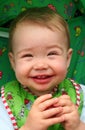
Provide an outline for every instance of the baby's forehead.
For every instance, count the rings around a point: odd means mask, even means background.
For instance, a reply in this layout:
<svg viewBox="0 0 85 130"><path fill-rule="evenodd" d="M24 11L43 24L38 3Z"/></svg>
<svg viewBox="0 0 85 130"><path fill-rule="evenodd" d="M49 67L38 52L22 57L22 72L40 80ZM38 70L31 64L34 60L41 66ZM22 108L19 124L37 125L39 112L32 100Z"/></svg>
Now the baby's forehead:
<svg viewBox="0 0 85 130"><path fill-rule="evenodd" d="M33 29L38 29L34 27L39 27L40 29L40 27L44 30L46 28L52 31L57 32L64 34L67 34L65 27L60 23L58 22L57 26L55 23L55 25L53 24L47 24L39 23L35 23L27 21L22 21L24 22L21 22L16 25L15 31L15 33L17 29L18 30L23 27L30 27L28 28L33 27L35 28ZM30 31L31 31L31 30L30 29Z"/></svg>
<svg viewBox="0 0 85 130"><path fill-rule="evenodd" d="M68 43L69 45L68 40L68 33L66 31L64 26L62 25L60 24L62 23L60 23L56 25L50 25L52 24L47 25L43 24L39 23L41 24L30 22L32 21L28 22L30 21L23 21L17 24L15 30L14 31L13 38L15 34L18 30L19 33L21 33L21 32L19 31L23 29L24 31L23 30L22 33L22 36L25 31L26 28L27 30L27 28L30 29L30 34L31 32L31 31L35 30L36 32L37 35L37 32L36 30L37 28L38 27L45 31L44 29L46 28L56 33L56 35L58 31L59 33L57 34L61 34L65 36L66 39L67 37L67 41L66 45L69 46ZM38 36L38 35L35 36L39 37ZM31 29L31 27L32 27L32 28ZM41 33L41 32L40 31L40 33ZM45 32L44 31L44 33L45 33Z"/></svg>

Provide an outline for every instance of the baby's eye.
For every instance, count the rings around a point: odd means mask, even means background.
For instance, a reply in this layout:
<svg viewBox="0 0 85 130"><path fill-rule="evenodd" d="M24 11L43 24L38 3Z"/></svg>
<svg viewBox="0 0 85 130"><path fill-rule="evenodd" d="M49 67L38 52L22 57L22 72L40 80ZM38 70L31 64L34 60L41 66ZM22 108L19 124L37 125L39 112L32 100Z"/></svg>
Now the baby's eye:
<svg viewBox="0 0 85 130"><path fill-rule="evenodd" d="M58 52L50 52L49 51L48 56L54 55L58 55Z"/></svg>
<svg viewBox="0 0 85 130"><path fill-rule="evenodd" d="M33 55L31 54L25 54L21 57L33 57Z"/></svg>

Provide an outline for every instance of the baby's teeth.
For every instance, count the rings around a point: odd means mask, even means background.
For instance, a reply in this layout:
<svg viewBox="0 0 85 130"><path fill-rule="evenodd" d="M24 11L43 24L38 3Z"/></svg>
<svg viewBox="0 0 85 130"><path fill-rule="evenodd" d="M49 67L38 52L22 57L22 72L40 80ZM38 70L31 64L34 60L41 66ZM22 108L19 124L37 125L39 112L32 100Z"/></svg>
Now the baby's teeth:
<svg viewBox="0 0 85 130"><path fill-rule="evenodd" d="M38 76L38 78L45 78L47 76Z"/></svg>

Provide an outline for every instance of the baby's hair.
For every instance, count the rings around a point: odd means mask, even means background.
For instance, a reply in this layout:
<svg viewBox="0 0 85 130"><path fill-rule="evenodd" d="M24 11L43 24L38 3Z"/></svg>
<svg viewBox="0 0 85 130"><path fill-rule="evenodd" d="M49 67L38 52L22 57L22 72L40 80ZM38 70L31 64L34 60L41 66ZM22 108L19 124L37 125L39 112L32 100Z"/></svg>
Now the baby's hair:
<svg viewBox="0 0 85 130"><path fill-rule="evenodd" d="M29 24L29 25L33 24L33 25L37 24L41 26L47 26L45 27L52 29L50 30L54 30L59 29L59 30L64 32L66 34L67 40L67 46L69 49L70 45L70 39L68 25L66 21L65 22L64 18L59 15L58 12L53 10L48 7L36 7L34 8L30 8L19 14L17 17L12 23L10 27L9 36L10 43L9 44L9 51L12 51L13 37L14 33L16 30L17 26L19 26L21 24Z"/></svg>

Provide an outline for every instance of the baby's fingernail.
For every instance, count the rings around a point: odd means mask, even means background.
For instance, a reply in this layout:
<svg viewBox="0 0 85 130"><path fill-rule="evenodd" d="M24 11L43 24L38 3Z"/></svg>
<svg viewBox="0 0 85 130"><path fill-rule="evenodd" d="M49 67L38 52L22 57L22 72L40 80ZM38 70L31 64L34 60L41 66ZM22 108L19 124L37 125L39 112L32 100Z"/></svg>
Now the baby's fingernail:
<svg viewBox="0 0 85 130"><path fill-rule="evenodd" d="M49 97L52 97L52 94L48 94Z"/></svg>

